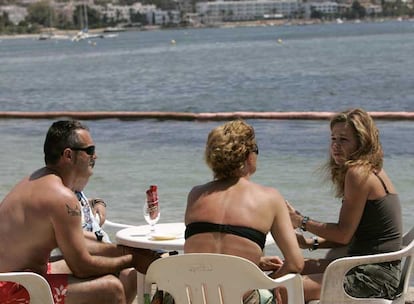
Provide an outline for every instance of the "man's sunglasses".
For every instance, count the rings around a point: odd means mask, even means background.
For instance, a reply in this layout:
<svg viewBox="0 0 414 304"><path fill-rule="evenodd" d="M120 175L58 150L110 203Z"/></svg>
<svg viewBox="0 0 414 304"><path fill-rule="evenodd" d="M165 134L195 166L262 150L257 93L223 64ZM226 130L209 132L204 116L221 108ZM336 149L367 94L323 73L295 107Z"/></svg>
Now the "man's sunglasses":
<svg viewBox="0 0 414 304"><path fill-rule="evenodd" d="M93 144L92 146L84 147L85 148L77 147L70 147L71 150L78 151L83 151L87 154L91 156L93 156L95 153L95 147Z"/></svg>

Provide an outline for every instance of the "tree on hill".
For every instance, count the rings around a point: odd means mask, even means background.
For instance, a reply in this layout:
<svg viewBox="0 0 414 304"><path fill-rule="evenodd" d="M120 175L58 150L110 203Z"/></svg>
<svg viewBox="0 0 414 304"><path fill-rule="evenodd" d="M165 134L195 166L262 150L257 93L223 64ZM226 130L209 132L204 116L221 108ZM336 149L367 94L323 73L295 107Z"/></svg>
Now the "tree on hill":
<svg viewBox="0 0 414 304"><path fill-rule="evenodd" d="M86 6L86 10L88 23L88 27L92 28L96 28L102 26L102 24L101 20L102 20L100 12L88 6ZM84 6L82 5L78 5L75 9L73 15L73 21L75 26L79 28L83 27L85 26L85 22L84 18L85 18Z"/></svg>
<svg viewBox="0 0 414 304"><path fill-rule="evenodd" d="M12 24L9 19L8 14L7 12L3 12L0 16L0 31L3 32L6 28L7 27L12 25Z"/></svg>
<svg viewBox="0 0 414 304"><path fill-rule="evenodd" d="M54 10L50 5L48 1L42 1L31 4L28 8L28 16L26 17L26 21L30 23L32 23L40 25L47 27L51 26L50 24L52 19L54 18Z"/></svg>
<svg viewBox="0 0 414 304"><path fill-rule="evenodd" d="M352 3L352 9L351 9L355 19L363 19L365 17L366 13L366 11L364 7L363 7L357 0Z"/></svg>

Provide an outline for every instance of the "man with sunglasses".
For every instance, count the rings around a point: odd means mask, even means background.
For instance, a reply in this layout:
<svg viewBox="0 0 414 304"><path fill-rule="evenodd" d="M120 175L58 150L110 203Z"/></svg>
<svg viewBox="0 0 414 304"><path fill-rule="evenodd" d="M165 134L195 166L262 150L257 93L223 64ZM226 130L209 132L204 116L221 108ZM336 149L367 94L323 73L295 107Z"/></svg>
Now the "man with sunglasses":
<svg viewBox="0 0 414 304"><path fill-rule="evenodd" d="M37 170L17 184L9 193L0 205L0 236L2 243L0 250L0 272L21 271L31 271L41 274L48 280L56 303L93 303L108 304L117 303L124 304L130 302L125 293L126 289L117 276L121 270L133 267L144 274L150 263L159 258L159 254L150 250L129 248L101 242L94 242L94 246L88 246L81 226L81 212L78 200L74 192L83 190L92 174L96 159L95 146L88 128L78 121L57 121L49 128L44 145L44 157L46 166ZM24 288L14 283L0 281L0 299L12 303L28 300L28 295ZM60 249L72 274L50 274L50 265L48 261L50 253L56 246Z"/></svg>

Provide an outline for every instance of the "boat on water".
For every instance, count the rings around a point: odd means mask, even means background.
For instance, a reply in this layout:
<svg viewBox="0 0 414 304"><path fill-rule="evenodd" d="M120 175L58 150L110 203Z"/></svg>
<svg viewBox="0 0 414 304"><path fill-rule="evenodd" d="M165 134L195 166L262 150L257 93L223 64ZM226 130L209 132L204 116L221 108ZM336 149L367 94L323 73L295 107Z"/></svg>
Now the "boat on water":
<svg viewBox="0 0 414 304"><path fill-rule="evenodd" d="M88 31L81 30L74 36L73 36L71 40L75 42L77 42L82 40L93 39L100 38L104 38L106 37L102 34L96 33L98 34L92 34L88 33Z"/></svg>
<svg viewBox="0 0 414 304"><path fill-rule="evenodd" d="M49 33L41 33L38 38L38 40L47 40L51 39L51 34Z"/></svg>
<svg viewBox="0 0 414 304"><path fill-rule="evenodd" d="M71 38L67 35L61 35L53 33L41 33L38 38L38 40L68 40Z"/></svg>
<svg viewBox="0 0 414 304"><path fill-rule="evenodd" d="M88 25L88 21L87 8L86 4L84 3L81 10L79 11L80 15L80 19L82 27L80 31L75 35L73 36L71 40L75 42L77 42L82 40L86 40L98 38L104 38L104 35L101 33L89 33Z"/></svg>
<svg viewBox="0 0 414 304"><path fill-rule="evenodd" d="M118 33L109 33L111 34L97 33L93 34L80 30L76 35L71 38L72 41L77 42L83 40L90 40L100 38L113 38L118 37Z"/></svg>
<svg viewBox="0 0 414 304"><path fill-rule="evenodd" d="M85 4L83 4L83 10L80 11L80 16L81 24L83 24L83 28L75 35L70 39L74 42L77 42L83 40L88 40L100 38L112 38L117 37L116 33L107 34L107 35L103 33L89 33L88 24L87 8ZM122 31L122 28L108 28L103 32L118 32ZM107 30L110 29L109 31Z"/></svg>
<svg viewBox="0 0 414 304"><path fill-rule="evenodd" d="M108 27L103 30L104 33L109 33L124 32L126 31L126 29L121 27Z"/></svg>

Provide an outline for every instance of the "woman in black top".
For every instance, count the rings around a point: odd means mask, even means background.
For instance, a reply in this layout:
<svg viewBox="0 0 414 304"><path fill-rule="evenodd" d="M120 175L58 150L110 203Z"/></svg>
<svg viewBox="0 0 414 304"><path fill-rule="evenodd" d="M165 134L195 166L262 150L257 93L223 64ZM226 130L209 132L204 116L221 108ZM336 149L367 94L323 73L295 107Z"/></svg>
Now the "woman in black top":
<svg viewBox="0 0 414 304"><path fill-rule="evenodd" d="M312 233L316 236L312 239L305 238L299 233L298 240L302 248L327 248L347 245L348 255L363 255L381 253L399 250L402 243L402 219L400 203L393 184L383 168L383 153L379 138L379 132L373 120L368 113L361 109L353 109L335 114L330 123L331 134L330 157L327 166L330 177L336 191L336 196L343 199L337 223L323 223L302 215L287 202L293 226ZM394 298L398 292L400 272L400 262L374 264L354 268L347 274L344 284L345 290L351 295L357 297L381 297ZM323 272L330 261L326 260L309 260L305 262L304 275L304 289L306 301L319 298Z"/></svg>

